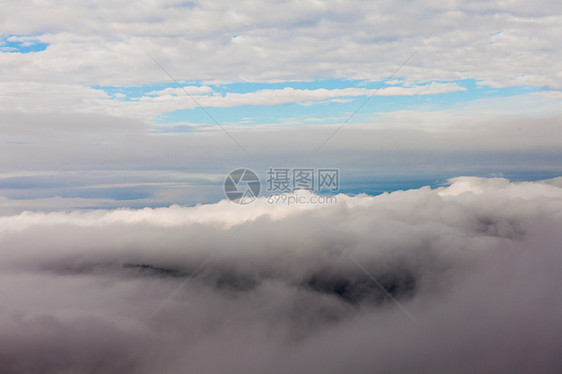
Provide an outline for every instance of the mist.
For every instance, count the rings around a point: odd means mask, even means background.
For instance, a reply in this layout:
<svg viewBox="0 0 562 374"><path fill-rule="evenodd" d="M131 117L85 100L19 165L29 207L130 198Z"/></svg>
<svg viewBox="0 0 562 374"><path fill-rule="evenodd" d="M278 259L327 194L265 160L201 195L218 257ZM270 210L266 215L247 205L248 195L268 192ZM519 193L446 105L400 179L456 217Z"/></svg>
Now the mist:
<svg viewBox="0 0 562 374"><path fill-rule="evenodd" d="M527 372L556 373L562 370L559 348L562 344L562 284L560 275L562 230L562 182L558 179L536 182L513 182L500 178L461 177L450 180L448 186L385 193L377 196L339 194L334 204L270 205L264 197L242 207L227 201L190 207L176 205L165 208L36 212L0 217L0 372L5 373L37 372L48 373L344 373L400 372L519 373Z"/></svg>

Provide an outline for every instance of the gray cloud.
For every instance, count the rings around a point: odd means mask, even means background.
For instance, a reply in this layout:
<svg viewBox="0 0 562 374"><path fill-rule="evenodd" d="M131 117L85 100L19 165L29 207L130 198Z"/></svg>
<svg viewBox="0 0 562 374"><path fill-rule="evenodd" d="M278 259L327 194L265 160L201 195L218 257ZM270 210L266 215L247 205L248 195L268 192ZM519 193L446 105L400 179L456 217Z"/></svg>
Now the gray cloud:
<svg viewBox="0 0 562 374"><path fill-rule="evenodd" d="M0 293L3 299L0 317L0 370L6 373L35 372L173 373L186 372L209 373L366 372L492 372L496 373L559 372L562 366L557 349L562 342L559 264L562 216L562 191L560 181L513 183L504 179L456 178L449 187L394 192L373 197L338 195L337 205L269 205L264 198L244 207L224 201L207 206L31 213L0 217ZM348 250L417 320L412 322L312 219L310 215Z"/></svg>
<svg viewBox="0 0 562 374"><path fill-rule="evenodd" d="M226 174L238 167L249 167L265 178L268 167L340 167L342 187L349 191L361 183L382 183L389 178L437 180L459 175L495 175L499 173L522 173L533 170L533 179L555 176L562 173L560 115L537 117L458 116L447 112L415 112L401 111L384 115L368 123L346 126L314 156L313 151L340 125L301 125L297 127L265 126L247 128L225 127L249 153L250 157L220 129L199 127L169 133L167 128L148 125L140 121L90 114L29 114L3 112L0 127L0 194L4 200L0 214L10 214L29 209L59 209L91 207L136 207L169 205L179 203L213 202L224 197L221 185Z"/></svg>

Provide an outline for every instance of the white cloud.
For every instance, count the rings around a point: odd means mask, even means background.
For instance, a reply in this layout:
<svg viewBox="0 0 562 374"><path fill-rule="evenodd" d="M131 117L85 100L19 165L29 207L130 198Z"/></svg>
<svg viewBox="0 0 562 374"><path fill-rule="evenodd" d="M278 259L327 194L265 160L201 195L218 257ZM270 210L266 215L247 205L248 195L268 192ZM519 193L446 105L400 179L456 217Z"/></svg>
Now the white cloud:
<svg viewBox="0 0 562 374"><path fill-rule="evenodd" d="M379 96L398 96L429 95L466 90L455 83L441 83L433 82L429 84L406 87L387 87L379 90L358 88L332 89L296 89L289 87L281 89L267 89L244 93L227 93L223 95L213 92L212 87L200 86L171 87L161 90L148 92L144 96L123 101L123 95L115 95L116 101L102 89L88 88L76 85L7 82L0 85L0 96L6 97L0 104L0 110L40 111L70 111L106 114L146 120L151 120L161 114L183 109L192 109L199 106L227 108L244 105L261 105L274 106L295 103L305 103L335 101L341 102L345 98L371 95L375 93ZM188 95L186 91L196 99L197 103Z"/></svg>
<svg viewBox="0 0 562 374"><path fill-rule="evenodd" d="M245 105L281 105L293 103L334 100L348 97L365 96L376 94L380 96L397 96L430 95L452 92L464 91L464 88L455 83L442 83L432 82L431 84L408 87L386 87L379 90L358 88L332 89L297 89L289 87L281 89L267 89L246 93L227 93L223 95L197 96L197 100L203 107L231 107ZM156 102L161 103L176 101L176 109L187 108L195 108L197 104L186 98L185 92L178 88L174 89L170 88L165 90L148 94L139 100L142 105L149 105ZM197 91L187 91L195 95ZM157 97L149 97L156 94L161 95ZM175 98L176 94L182 97Z"/></svg>
<svg viewBox="0 0 562 374"><path fill-rule="evenodd" d="M212 88L207 86L184 86L180 88L178 87L169 87L162 90L152 91L146 94L146 96L151 96L174 95L186 96L186 90L189 94L196 95L208 94L214 91Z"/></svg>
<svg viewBox="0 0 562 374"><path fill-rule="evenodd" d="M449 187L394 192L374 197L340 195L337 206L271 206L261 201L243 207L225 201L211 205L132 210L128 209L83 212L27 213L0 218L0 292L3 296L0 330L4 343L0 343L0 368L4 374L35 370L49 372L101 370L105 373L194 372L203 373L250 373L275 372L339 373L351 370L355 373L420 371L435 372L449 367L481 372L527 372L527 361L542 373L557 373L561 365L555 347L560 346L560 231L562 220L562 187L544 183L511 183L504 179L457 178ZM348 256L339 243L415 317L414 324Z"/></svg>
<svg viewBox="0 0 562 374"><path fill-rule="evenodd" d="M498 87L524 84L561 89L559 34L560 36L560 2L543 0L531 9L525 1L495 3L483 2L464 4L425 1L416 3L391 1L371 2L339 2L291 1L276 3L261 1L194 3L189 7L182 3L142 1L135 3L107 1L99 2L94 6L73 2L42 3L6 2L1 5L0 14L4 15L0 33L7 35L33 35L50 44L48 50L32 55L7 55L0 62L1 81L25 80L90 85L139 85L167 80L167 76L143 51L150 51L178 80L273 81L332 78L383 80L415 50L419 53L399 74L411 81L424 82L473 78Z"/></svg>
<svg viewBox="0 0 562 374"><path fill-rule="evenodd" d="M119 94L112 97L92 86L140 86L153 83L170 82L170 78L144 51L149 52L180 82L275 82L329 78L379 81L389 76L414 50L418 52L399 72L392 83L401 82L412 87L386 87L378 95L418 95L451 92L462 89L452 83L445 84L436 82L476 79L479 83L499 87L525 85L545 87L550 93L546 98L537 96L531 105L527 97L510 107L514 110L553 115L552 103L562 85L559 40L560 28L559 1L543 1L532 10L525 2L453 4L429 1L416 3L376 2L335 2L318 3L314 1L260 2L215 2L193 3L140 1L131 6L125 1L115 2L103 1L91 6L74 2L21 2L1 3L0 32L13 38L33 38L50 44L45 51L27 54L3 53L0 62L0 109L28 111L74 111L122 116L152 121L160 114L198 106L176 87L152 92L137 102L128 102ZM281 89L219 95L206 86L188 87L204 106L225 108L240 105L280 105L297 102L306 105L317 102L346 102L350 98L373 93L359 88L320 90ZM128 9L125 15L117 9Z"/></svg>

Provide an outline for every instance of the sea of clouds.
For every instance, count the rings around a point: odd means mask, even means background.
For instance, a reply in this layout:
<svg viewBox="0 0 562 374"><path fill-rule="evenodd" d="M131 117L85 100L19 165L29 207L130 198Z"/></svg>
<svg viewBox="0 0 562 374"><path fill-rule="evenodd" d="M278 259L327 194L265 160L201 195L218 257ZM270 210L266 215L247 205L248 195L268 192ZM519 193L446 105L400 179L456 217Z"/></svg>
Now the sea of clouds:
<svg viewBox="0 0 562 374"><path fill-rule="evenodd" d="M437 373L562 373L562 178L538 182L511 182L505 179L463 177L450 180L450 185L434 189L427 187L372 196L339 194L334 204L269 204L265 197L243 207L224 200L215 204L186 207L48 212L28 212L0 218L0 373L18 373Z"/></svg>

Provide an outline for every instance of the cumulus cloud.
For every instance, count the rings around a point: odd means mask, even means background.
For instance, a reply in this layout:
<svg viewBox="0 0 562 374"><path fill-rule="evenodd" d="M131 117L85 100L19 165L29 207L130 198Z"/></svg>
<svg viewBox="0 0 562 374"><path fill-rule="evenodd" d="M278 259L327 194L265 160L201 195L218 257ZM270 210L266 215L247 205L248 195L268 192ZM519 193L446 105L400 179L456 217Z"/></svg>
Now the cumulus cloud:
<svg viewBox="0 0 562 374"><path fill-rule="evenodd" d="M415 3L390 1L366 2L266 1L216 2L144 1L132 3L125 1L101 1L92 6L69 1L53 3L32 1L4 2L0 7L2 18L0 33L7 35L36 35L51 46L36 56L18 55L3 56L0 62L0 77L3 81L25 78L38 81L78 83L88 85L134 85L162 81L162 73L143 51L148 50L181 80L268 81L332 78L382 80L415 49L419 55L403 71L409 79L425 82L474 78L499 87L525 84L561 89L559 36L560 32L560 3L555 0L544 0L531 7L525 1L456 3L427 0ZM118 10L128 8L126 14Z"/></svg>
<svg viewBox="0 0 562 374"><path fill-rule="evenodd" d="M562 192L559 181L515 183L499 178L456 178L446 187L402 191L376 196L339 194L335 205L270 205L263 198L243 207L223 200L215 204L186 207L53 212L28 212L0 218L0 292L3 296L0 317L0 368L3 373L35 372L174 373L264 373L305 372L309 373L434 372L441 371L515 373L532 371L558 373L562 367L557 349L562 343L560 283ZM413 321L400 309L400 304L414 317Z"/></svg>

